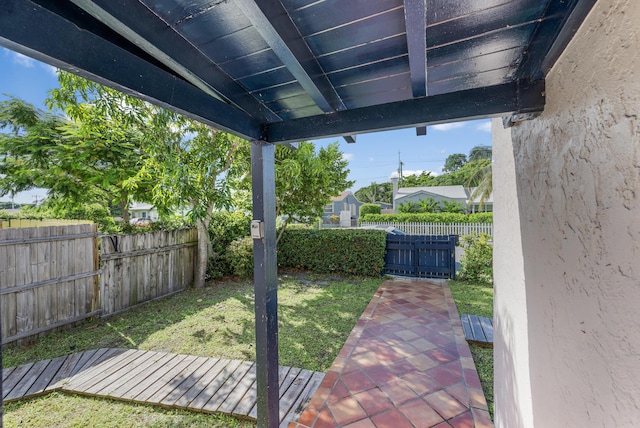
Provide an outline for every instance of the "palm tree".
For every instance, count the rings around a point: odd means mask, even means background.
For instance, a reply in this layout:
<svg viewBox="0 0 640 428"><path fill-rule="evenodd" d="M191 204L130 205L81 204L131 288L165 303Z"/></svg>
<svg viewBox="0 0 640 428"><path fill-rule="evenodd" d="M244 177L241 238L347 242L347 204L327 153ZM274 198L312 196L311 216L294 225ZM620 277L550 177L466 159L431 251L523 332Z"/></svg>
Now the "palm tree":
<svg viewBox="0 0 640 428"><path fill-rule="evenodd" d="M493 190L492 181L492 164L491 160L492 156L492 150L491 146L474 146L469 153L469 161L480 160L486 159L490 161L487 163L480 163L479 167L473 172L466 183L466 187L471 188L475 187L471 193L469 203L472 203L478 200L479 210L483 210L485 202L490 198Z"/></svg>

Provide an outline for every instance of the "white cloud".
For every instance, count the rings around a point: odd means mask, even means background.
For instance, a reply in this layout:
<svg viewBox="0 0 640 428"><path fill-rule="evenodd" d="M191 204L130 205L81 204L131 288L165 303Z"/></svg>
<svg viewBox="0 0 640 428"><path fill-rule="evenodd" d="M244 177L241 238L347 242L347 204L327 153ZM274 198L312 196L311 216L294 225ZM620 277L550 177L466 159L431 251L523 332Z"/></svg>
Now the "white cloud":
<svg viewBox="0 0 640 428"><path fill-rule="evenodd" d="M446 154L447 152L447 150L443 149L442 149L438 152L441 154Z"/></svg>
<svg viewBox="0 0 640 428"><path fill-rule="evenodd" d="M376 160L372 157L370 157L367 159L371 162L374 162Z"/></svg>
<svg viewBox="0 0 640 428"><path fill-rule="evenodd" d="M450 123L435 125L431 126L434 130L443 131L447 131L463 127L465 126L465 124L461 122L457 122L455 123Z"/></svg>
<svg viewBox="0 0 640 428"><path fill-rule="evenodd" d="M486 121L477 126L476 129L480 131L487 132L491 132L491 123L490 121Z"/></svg>
<svg viewBox="0 0 640 428"><path fill-rule="evenodd" d="M42 63L41 65L48 73L57 78L57 68L52 66L48 64Z"/></svg>
<svg viewBox="0 0 640 428"><path fill-rule="evenodd" d="M342 159L348 161L349 161L353 160L354 156L354 154L352 153L343 153L342 155Z"/></svg>
<svg viewBox="0 0 640 428"><path fill-rule="evenodd" d="M31 67L35 64L35 60L31 58L16 52L9 52L12 62L19 65L30 68Z"/></svg>

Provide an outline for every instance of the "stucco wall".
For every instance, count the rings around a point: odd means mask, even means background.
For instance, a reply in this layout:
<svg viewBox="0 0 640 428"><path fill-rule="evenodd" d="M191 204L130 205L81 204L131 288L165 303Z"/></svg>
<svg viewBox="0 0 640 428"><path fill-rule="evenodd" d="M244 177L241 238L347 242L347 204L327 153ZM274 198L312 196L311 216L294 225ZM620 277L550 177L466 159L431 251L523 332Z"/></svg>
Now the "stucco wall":
<svg viewBox="0 0 640 428"><path fill-rule="evenodd" d="M496 423L504 427L530 426L531 422L520 420L531 406L535 427L637 427L640 417L640 118L640 3L636 0L600 0L547 77L545 111L541 117L511 129L518 201L517 213L503 227L515 231L520 230L522 253L500 254L505 259L496 261L496 270L504 270L508 264L522 262L526 295L510 298L516 303L509 309L499 297L509 293L509 286L501 275L496 278L496 316L502 330L510 320L517 322L519 311L526 310L531 402L524 396L496 403ZM527 378L521 371L522 342L514 349L497 348L496 371L506 370L501 377L496 376L496 395L504 399L511 386L503 380L512 376L517 386ZM509 166L505 157L493 166L497 174ZM515 273L515 295L521 294L519 271ZM525 326L521 321L514 329L514 333ZM500 349L509 352L504 358L499 355ZM503 209L496 199L496 211ZM496 231L501 227L496 219ZM517 406L515 413L509 406Z"/></svg>
<svg viewBox="0 0 640 428"><path fill-rule="evenodd" d="M494 402L496 411L502 418L496 418L496 427L533 427L533 420L529 371L529 351L527 309L522 242L520 235L521 230L519 198L517 192L514 153L510 129L504 130L501 119L494 119L492 123L492 140L494 164L493 172L495 184L493 198L497 209L494 213L494 322L495 329L494 340L494 383Z"/></svg>

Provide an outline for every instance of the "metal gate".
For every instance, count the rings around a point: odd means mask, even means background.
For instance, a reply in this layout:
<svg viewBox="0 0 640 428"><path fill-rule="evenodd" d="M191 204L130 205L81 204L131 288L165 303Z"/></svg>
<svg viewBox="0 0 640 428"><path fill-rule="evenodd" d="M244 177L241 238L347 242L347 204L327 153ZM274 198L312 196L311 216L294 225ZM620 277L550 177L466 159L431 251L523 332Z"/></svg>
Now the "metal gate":
<svg viewBox="0 0 640 428"><path fill-rule="evenodd" d="M457 235L436 235L426 236L404 235L387 235L385 262L385 273L393 275L427 278L448 278L455 279L455 247L457 240Z"/></svg>

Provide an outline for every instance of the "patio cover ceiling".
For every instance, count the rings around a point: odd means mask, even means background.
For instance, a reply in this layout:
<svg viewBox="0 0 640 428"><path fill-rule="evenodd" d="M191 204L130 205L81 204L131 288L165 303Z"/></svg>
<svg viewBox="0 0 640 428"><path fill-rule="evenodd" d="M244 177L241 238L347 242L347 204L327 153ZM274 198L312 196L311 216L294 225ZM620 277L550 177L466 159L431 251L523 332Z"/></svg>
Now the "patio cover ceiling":
<svg viewBox="0 0 640 428"><path fill-rule="evenodd" d="M492 116L510 116L515 121L540 112L544 106L544 78L596 0L168 0L3 0L0 4L0 41L1 45L180 112L248 139L277 143L340 135L351 141L359 133L414 126L423 135L425 125Z"/></svg>

